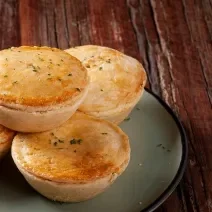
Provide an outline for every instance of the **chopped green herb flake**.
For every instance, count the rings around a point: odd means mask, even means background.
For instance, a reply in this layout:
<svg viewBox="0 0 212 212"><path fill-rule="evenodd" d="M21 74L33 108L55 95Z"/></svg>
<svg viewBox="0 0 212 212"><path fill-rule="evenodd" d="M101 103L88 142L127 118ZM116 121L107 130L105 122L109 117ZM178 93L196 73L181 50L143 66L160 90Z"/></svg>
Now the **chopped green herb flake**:
<svg viewBox="0 0 212 212"><path fill-rule="evenodd" d="M141 109L137 107L136 110L140 110Z"/></svg>
<svg viewBox="0 0 212 212"><path fill-rule="evenodd" d="M90 68L90 65L88 64L87 63L86 68Z"/></svg>
<svg viewBox="0 0 212 212"><path fill-rule="evenodd" d="M104 68L100 67L99 66L99 70L102 70Z"/></svg>
<svg viewBox="0 0 212 212"><path fill-rule="evenodd" d="M109 60L106 60L107 63L111 63L111 59L107 59Z"/></svg>
<svg viewBox="0 0 212 212"><path fill-rule="evenodd" d="M50 72L49 74L48 72L48 76L51 76Z"/></svg>
<svg viewBox="0 0 212 212"><path fill-rule="evenodd" d="M57 64L57 66L60 66L60 64Z"/></svg>
<svg viewBox="0 0 212 212"><path fill-rule="evenodd" d="M35 69L31 70L34 72L38 72L39 71Z"/></svg>
<svg viewBox="0 0 212 212"><path fill-rule="evenodd" d="M75 138L71 140L70 142L71 146L73 144L81 144L82 140L83 139L75 139Z"/></svg>
<svg viewBox="0 0 212 212"><path fill-rule="evenodd" d="M77 142L79 144L81 144L82 140L83 139L78 139Z"/></svg>
<svg viewBox="0 0 212 212"><path fill-rule="evenodd" d="M163 146L162 145L162 144L158 144L157 147Z"/></svg>
<svg viewBox="0 0 212 212"><path fill-rule="evenodd" d="M18 82L19 81L15 81L11 84L17 84Z"/></svg>
<svg viewBox="0 0 212 212"><path fill-rule="evenodd" d="M171 152L172 151L168 149L167 152Z"/></svg>
<svg viewBox="0 0 212 212"><path fill-rule="evenodd" d="M103 89L100 90L103 91Z"/></svg>
<svg viewBox="0 0 212 212"><path fill-rule="evenodd" d="M37 58L41 61L44 61L44 59L40 57Z"/></svg>
<svg viewBox="0 0 212 212"><path fill-rule="evenodd" d="M70 142L71 146L73 144L76 144L76 139L72 139Z"/></svg>
<svg viewBox="0 0 212 212"><path fill-rule="evenodd" d="M65 60L61 59L62 62Z"/></svg>
<svg viewBox="0 0 212 212"><path fill-rule="evenodd" d="M5 78L9 76L8 75L4 75Z"/></svg>
<svg viewBox="0 0 212 212"><path fill-rule="evenodd" d="M129 121L130 119L130 117L126 118L125 117L124 121Z"/></svg>
<svg viewBox="0 0 212 212"><path fill-rule="evenodd" d="M54 146L57 146L57 142L54 142Z"/></svg>
<svg viewBox="0 0 212 212"><path fill-rule="evenodd" d="M6 61L8 61L8 58L5 58Z"/></svg>
<svg viewBox="0 0 212 212"><path fill-rule="evenodd" d="M68 76L72 76L72 73L69 73Z"/></svg>
<svg viewBox="0 0 212 212"><path fill-rule="evenodd" d="M163 149L166 149L164 148L166 147L162 146Z"/></svg>

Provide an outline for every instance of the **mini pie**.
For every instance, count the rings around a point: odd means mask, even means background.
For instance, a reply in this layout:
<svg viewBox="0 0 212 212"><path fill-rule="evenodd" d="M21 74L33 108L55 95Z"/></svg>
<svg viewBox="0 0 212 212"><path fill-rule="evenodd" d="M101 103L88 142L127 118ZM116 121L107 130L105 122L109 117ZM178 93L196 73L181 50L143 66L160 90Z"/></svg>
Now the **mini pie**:
<svg viewBox="0 0 212 212"><path fill-rule="evenodd" d="M0 92L0 124L17 131L30 132L38 132L52 129L58 126L70 118L71 116L77 109L87 94L88 81L87 70L82 66L80 61L63 51L55 48L43 47L35 47L21 46L23 47L12 48L0 51L0 83L1 87Z"/></svg>
<svg viewBox="0 0 212 212"><path fill-rule="evenodd" d="M12 157L17 167L31 186L40 193L51 200L65 202L77 202L89 199L104 191L107 187L113 183L116 178L124 172L130 160L130 149L128 137L118 126L107 121L90 116L80 112L76 112L69 120L59 127L53 130L45 132L31 134L21 133L17 134L13 141L12 148Z"/></svg>
<svg viewBox="0 0 212 212"><path fill-rule="evenodd" d="M142 95L146 81L146 74L141 64L137 60L122 53L116 50L109 48L100 46L90 45L86 45L84 46L77 47L64 50L67 52L81 61L82 61L83 65L87 68L91 83L90 84L88 94L87 96L79 108L79 110L90 115L105 119L113 122L117 124L123 121L129 114L139 100Z"/></svg>
<svg viewBox="0 0 212 212"><path fill-rule="evenodd" d="M9 150L11 146L13 138L14 138L15 132L11 130L4 127L5 126L0 125L0 160L4 157Z"/></svg>

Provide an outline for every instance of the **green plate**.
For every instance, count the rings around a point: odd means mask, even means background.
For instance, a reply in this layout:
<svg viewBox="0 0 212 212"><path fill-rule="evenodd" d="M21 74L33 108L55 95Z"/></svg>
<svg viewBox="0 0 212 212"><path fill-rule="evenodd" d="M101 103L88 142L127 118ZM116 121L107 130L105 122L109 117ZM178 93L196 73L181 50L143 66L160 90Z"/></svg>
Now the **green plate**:
<svg viewBox="0 0 212 212"><path fill-rule="evenodd" d="M186 166L187 156L187 144L184 131L180 123L169 107L157 97L153 94L146 90L141 100L130 115L130 119L121 124L121 127L129 136L131 144L131 160L127 169L107 191L91 200L79 203L71 204L63 204L52 202L43 197L33 190L26 182L14 165L9 155L0 165L0 211L5 212L73 212L129 212L152 211L168 198L178 184L181 179Z"/></svg>

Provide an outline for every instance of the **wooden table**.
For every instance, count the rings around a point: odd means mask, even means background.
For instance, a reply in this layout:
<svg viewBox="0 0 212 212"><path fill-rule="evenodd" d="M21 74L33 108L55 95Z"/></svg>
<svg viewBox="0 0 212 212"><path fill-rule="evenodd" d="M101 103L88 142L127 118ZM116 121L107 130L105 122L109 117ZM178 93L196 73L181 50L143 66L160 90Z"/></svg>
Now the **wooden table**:
<svg viewBox="0 0 212 212"><path fill-rule="evenodd" d="M212 211L212 85L212 0L105 0L0 0L0 49L22 45L44 45L58 47L63 49L73 46L87 44L94 44L103 45L115 48L140 60L144 65L149 77L149 87L164 99L179 116L187 132L189 144L189 161L187 170L181 183L171 196L157 211L177 212L181 211L186 212L196 211L206 212Z"/></svg>

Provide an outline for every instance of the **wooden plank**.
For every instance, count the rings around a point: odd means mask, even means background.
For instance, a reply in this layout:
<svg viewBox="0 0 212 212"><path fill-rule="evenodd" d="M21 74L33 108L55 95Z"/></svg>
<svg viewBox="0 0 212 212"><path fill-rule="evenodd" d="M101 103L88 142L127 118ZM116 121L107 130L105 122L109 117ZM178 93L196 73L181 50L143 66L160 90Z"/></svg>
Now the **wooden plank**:
<svg viewBox="0 0 212 212"><path fill-rule="evenodd" d="M131 23L130 14L128 13L128 9L125 1L121 0L113 0L107 1L101 0L95 1L97 0L89 0L89 5L88 12L89 10L90 31L91 43L93 44L106 46L117 49L138 59L140 59L137 42L136 35L134 34L133 27ZM114 5L119 5L115 8Z"/></svg>
<svg viewBox="0 0 212 212"><path fill-rule="evenodd" d="M0 24L1 22L0 31L0 49L3 49L8 48L12 46L19 46L20 44L19 26L18 11L18 6L17 1L13 0L9 0L11 1L0 1Z"/></svg>
<svg viewBox="0 0 212 212"><path fill-rule="evenodd" d="M39 31L37 27L39 23L38 22L38 1L23 0L19 2L19 11L20 29L21 41L21 45L41 45L39 33Z"/></svg>

